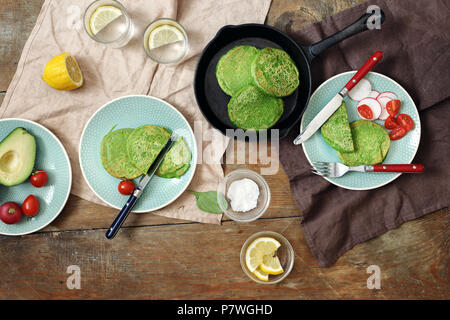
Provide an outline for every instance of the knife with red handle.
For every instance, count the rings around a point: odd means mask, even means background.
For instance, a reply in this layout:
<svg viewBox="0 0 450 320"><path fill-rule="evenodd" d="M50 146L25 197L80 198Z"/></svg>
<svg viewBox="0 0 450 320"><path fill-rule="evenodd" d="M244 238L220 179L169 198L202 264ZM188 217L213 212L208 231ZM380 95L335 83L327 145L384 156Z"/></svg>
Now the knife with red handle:
<svg viewBox="0 0 450 320"><path fill-rule="evenodd" d="M340 92L335 95L320 111L302 132L294 139L293 143L296 145L303 143L313 135L339 107L341 104L343 99L348 93L370 70L380 61L383 56L382 51L376 51L364 64L347 83Z"/></svg>
<svg viewBox="0 0 450 320"><path fill-rule="evenodd" d="M420 173L424 171L424 166L421 164L377 164L379 165L374 165L372 166L373 170L370 171L377 172L394 172L415 173Z"/></svg>

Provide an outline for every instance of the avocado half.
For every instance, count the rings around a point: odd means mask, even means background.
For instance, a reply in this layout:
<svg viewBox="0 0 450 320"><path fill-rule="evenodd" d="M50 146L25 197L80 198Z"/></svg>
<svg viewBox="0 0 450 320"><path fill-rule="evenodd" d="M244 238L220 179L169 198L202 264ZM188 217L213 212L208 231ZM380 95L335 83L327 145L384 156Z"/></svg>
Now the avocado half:
<svg viewBox="0 0 450 320"><path fill-rule="evenodd" d="M0 184L7 186L15 186L25 181L31 174L35 164L36 152L36 144L35 137L21 127L15 129L4 139L0 143Z"/></svg>

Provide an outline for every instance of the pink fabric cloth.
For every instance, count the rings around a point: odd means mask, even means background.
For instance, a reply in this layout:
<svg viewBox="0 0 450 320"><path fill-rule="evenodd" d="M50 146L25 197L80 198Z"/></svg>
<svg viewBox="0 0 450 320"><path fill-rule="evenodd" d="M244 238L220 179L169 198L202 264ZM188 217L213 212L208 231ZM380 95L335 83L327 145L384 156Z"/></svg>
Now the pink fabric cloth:
<svg viewBox="0 0 450 320"><path fill-rule="evenodd" d="M58 136L68 152L73 170L72 193L84 199L98 203L103 203L93 193L84 181L78 160L78 149L81 133L87 121L97 109L112 99L131 94L148 94L165 100L177 108L188 120L192 127L200 123L206 135L211 128L197 107L192 84L197 61L202 50L222 26L229 24L239 24L252 22L263 23L270 6L270 0L248 0L244 1L226 0L217 1L189 0L180 1L172 0L121 0L132 20L134 27L134 36L126 46L120 49L114 49L91 40L83 28L83 15L86 7L93 1L45 0L35 26L24 48L14 77L8 89L0 109L0 118L23 118L35 121L45 126ZM188 34L190 47L187 55L181 63L174 65L158 65L147 57L142 47L142 37L145 27L154 20L162 17L175 19L184 26ZM52 57L63 52L70 52L77 60L83 72L85 82L82 88L73 91L65 92L54 90L40 79L45 65ZM196 136L200 151L207 150L212 151L214 164L197 164L195 176L189 188L198 191L215 190L223 172L220 161L226 146L205 141L201 144L200 137ZM221 216L200 211L196 206L194 196L186 192L172 204L153 213L164 216L201 222L221 224Z"/></svg>

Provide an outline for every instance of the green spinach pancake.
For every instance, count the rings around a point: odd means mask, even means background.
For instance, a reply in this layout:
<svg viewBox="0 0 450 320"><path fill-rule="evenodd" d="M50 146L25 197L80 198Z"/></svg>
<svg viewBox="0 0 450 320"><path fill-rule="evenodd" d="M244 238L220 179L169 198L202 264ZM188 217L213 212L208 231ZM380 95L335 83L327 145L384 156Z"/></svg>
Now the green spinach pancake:
<svg viewBox="0 0 450 320"><path fill-rule="evenodd" d="M189 169L192 156L191 152L188 147L184 139L185 138L180 137L177 141L173 147L169 151L164 158L161 164L156 172L157 175L164 178L178 178L182 176Z"/></svg>
<svg viewBox="0 0 450 320"><path fill-rule="evenodd" d="M256 84L261 90L270 95L278 97L282 97L290 95L296 90L299 85L299 72L294 62L286 52L280 49L272 48L267 48L261 49L257 56L253 61L251 67L252 76Z"/></svg>
<svg viewBox="0 0 450 320"><path fill-rule="evenodd" d="M387 155L390 145L390 139L388 134L383 127L371 121L365 120L358 120L350 124L354 146L354 152L338 152L338 156L343 163L349 166L368 165L372 165L381 163Z"/></svg>
<svg viewBox="0 0 450 320"><path fill-rule="evenodd" d="M282 99L268 95L263 92L254 86L248 86L242 90L235 96L232 97L228 105L228 114L231 121L237 127L247 130L254 130L267 129L275 125L282 115L283 114L284 106Z"/></svg>
<svg viewBox="0 0 450 320"><path fill-rule="evenodd" d="M218 62L216 69L216 77L220 86L225 93L231 96L235 95L239 91L243 88L253 83L253 79L251 73L251 66L252 62L258 54L259 50L252 46L246 45L242 45L233 48L223 55Z"/></svg>
<svg viewBox="0 0 450 320"><path fill-rule="evenodd" d="M126 144L127 154L130 161L142 172L146 173L170 137L172 132L163 127L152 125L145 125L137 128L129 135Z"/></svg>
<svg viewBox="0 0 450 320"><path fill-rule="evenodd" d="M128 158L126 146L127 140L130 135L133 131L133 129L119 129L114 131L114 126L109 133L104 137L101 143L100 153L100 157L102 165L109 174L116 178L130 180L140 176L143 172L131 163Z"/></svg>
<svg viewBox="0 0 450 320"><path fill-rule="evenodd" d="M346 105L344 100L341 105L331 117L323 124L321 128L321 132L322 136L327 143L333 148L338 151L343 152L350 152L354 151L354 146L350 127L348 117Z"/></svg>

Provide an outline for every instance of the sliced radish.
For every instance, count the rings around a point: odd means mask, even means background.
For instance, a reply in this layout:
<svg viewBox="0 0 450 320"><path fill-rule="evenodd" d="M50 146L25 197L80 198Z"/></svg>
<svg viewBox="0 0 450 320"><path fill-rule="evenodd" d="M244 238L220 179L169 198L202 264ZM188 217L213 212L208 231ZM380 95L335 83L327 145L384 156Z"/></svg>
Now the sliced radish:
<svg viewBox="0 0 450 320"><path fill-rule="evenodd" d="M378 97L376 97L377 99L381 97L387 97L391 99L392 100L397 100L399 99L397 95L394 92L390 91L383 91L385 92L381 92Z"/></svg>
<svg viewBox="0 0 450 320"><path fill-rule="evenodd" d="M362 78L348 93L349 97L353 100L358 101L363 99L367 97L371 91L371 84L368 79Z"/></svg>
<svg viewBox="0 0 450 320"><path fill-rule="evenodd" d="M388 112L387 113L386 105L388 102L392 100L392 99L386 96L379 96L377 99L381 106L381 112L378 118L381 120L385 120L390 116Z"/></svg>
<svg viewBox="0 0 450 320"><path fill-rule="evenodd" d="M371 90L368 95L367 97L373 98L377 99L377 98L380 94L379 92L375 90Z"/></svg>
<svg viewBox="0 0 450 320"><path fill-rule="evenodd" d="M369 98L365 98L360 101L359 102L357 106L358 114L359 114L361 118L368 120L374 120L378 119L381 113L382 109L381 104L376 99L368 97ZM366 106L370 108L372 112L372 117L369 119L363 116L363 114L366 115L366 113L360 114L361 109L359 108L363 106Z"/></svg>

